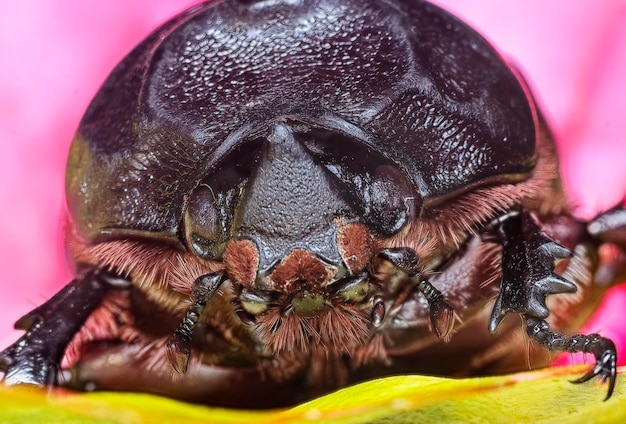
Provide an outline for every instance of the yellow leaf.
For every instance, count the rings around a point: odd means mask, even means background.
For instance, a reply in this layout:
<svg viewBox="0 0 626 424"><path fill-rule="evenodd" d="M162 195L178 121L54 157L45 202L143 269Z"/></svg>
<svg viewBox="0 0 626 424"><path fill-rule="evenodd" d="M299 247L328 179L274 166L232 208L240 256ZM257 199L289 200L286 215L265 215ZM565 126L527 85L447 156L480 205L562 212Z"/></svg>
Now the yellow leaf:
<svg viewBox="0 0 626 424"><path fill-rule="evenodd" d="M56 389L48 392L26 387L0 387L0 423L177 423L195 424L204 423L224 423L283 424L315 422L352 423L382 422L389 423L439 422L454 423L525 422L558 423L592 422L597 423L626 423L626 384L620 376L612 398L603 402L607 387L591 382L576 385L569 382L579 376L587 368L577 366L555 368L497 377L452 379L418 376L402 376L379 379L346 388L292 408L266 411L251 411L199 406L147 394L102 392L76 393Z"/></svg>

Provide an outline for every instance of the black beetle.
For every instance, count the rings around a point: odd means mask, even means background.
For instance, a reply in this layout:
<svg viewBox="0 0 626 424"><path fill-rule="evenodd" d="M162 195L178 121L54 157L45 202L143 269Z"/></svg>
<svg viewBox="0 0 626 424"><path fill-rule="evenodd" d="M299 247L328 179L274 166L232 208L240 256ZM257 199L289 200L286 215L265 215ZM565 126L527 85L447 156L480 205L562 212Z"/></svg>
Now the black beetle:
<svg viewBox="0 0 626 424"><path fill-rule="evenodd" d="M599 292L622 275L621 262L596 255L601 244L626 248L626 211L618 207L587 223L574 218L560 184L557 159L550 135L523 82L478 34L444 11L426 2L228 1L200 5L169 21L141 44L111 74L85 114L71 149L66 179L71 220L67 244L76 264L76 279L55 296L16 323L26 334L0 354L5 383L59 384L75 388L149 391L192 401L235 406L267 407L294 403L356 381L399 372L462 375L508 372L548 363L544 349L525 350L525 334L551 350L593 352L597 365L580 382L598 375L609 383L608 398L614 388L616 355L612 341L597 335L567 337L551 328L574 332ZM523 317L525 333L516 319L503 319L511 312ZM546 295L578 291L577 295L553 296L546 305ZM604 286L594 284L593 274L601 275Z"/></svg>

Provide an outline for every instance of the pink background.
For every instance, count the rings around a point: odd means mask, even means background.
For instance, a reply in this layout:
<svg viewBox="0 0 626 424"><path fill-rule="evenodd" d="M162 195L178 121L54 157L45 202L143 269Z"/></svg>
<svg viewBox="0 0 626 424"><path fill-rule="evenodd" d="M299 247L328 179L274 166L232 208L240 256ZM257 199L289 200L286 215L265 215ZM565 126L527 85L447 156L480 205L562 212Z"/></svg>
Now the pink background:
<svg viewBox="0 0 626 424"><path fill-rule="evenodd" d="M0 2L0 271L0 347L4 347L20 335L11 329L13 321L52 295L71 278L64 255L61 234L64 209L63 178L66 155L73 133L89 101L113 66L158 24L197 1L187 0L110 0L103 2L87 2L80 0L24 0ZM564 174L568 189L580 206L580 214L586 216L616 204L626 192L626 170L624 163L626 142L626 0L581 1L557 0L529 0L513 2L494 0L440 0L440 4L462 16L520 65L540 99L559 139ZM622 287L613 290L587 331L600 331L616 340L622 353L621 363L626 364L624 317L626 290Z"/></svg>

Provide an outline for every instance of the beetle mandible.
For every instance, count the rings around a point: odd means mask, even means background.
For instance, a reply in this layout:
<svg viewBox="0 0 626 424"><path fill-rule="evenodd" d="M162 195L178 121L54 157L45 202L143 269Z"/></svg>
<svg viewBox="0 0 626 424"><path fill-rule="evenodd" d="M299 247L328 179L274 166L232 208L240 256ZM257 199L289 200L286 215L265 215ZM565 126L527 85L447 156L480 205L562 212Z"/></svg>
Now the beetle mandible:
<svg viewBox="0 0 626 424"><path fill-rule="evenodd" d="M552 329L551 324L568 333L575 330L598 289L590 277L601 268L607 281L619 278L618 264L598 263L595 252L605 242L625 247L625 211L618 207L587 223L574 218L560 184L556 154L547 128L522 80L478 34L443 10L425 2L275 1L227 1L202 4L169 21L138 46L111 74L85 114L71 149L66 180L69 209L68 248L76 264L76 279L46 303L16 322L27 333L0 355L5 383L59 384L75 388L141 390L211 404L263 407L294 403L356 381L402 371L448 375L481 374L526 369L529 355L521 342L526 334L548 349L591 352L597 363L580 381L597 376L608 381L608 398L615 382L616 353L611 341L598 335L567 336ZM548 358L540 348L530 351L532 365L543 366ZM577 289L580 296L563 306L558 301ZM509 314L523 317L525 334L516 319L503 319Z"/></svg>

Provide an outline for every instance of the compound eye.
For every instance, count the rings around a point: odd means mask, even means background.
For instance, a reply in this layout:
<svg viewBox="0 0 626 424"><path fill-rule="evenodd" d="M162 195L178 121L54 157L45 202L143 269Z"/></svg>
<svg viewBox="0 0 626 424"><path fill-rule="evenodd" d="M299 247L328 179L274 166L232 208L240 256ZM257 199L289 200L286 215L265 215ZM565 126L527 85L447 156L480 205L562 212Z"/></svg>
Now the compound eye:
<svg viewBox="0 0 626 424"><path fill-rule="evenodd" d="M388 235L393 234L400 230L406 223L410 216L411 210L410 205L414 205L418 199L407 180L398 169L389 165L381 165L376 168L369 190L369 218L375 222L379 230Z"/></svg>
<svg viewBox="0 0 626 424"><path fill-rule="evenodd" d="M185 237L187 245L196 255L206 259L211 259L217 256L217 244L220 240L223 234L223 229L220 220L220 216L213 192L208 185L202 184L192 193L188 202L184 217L184 225Z"/></svg>

